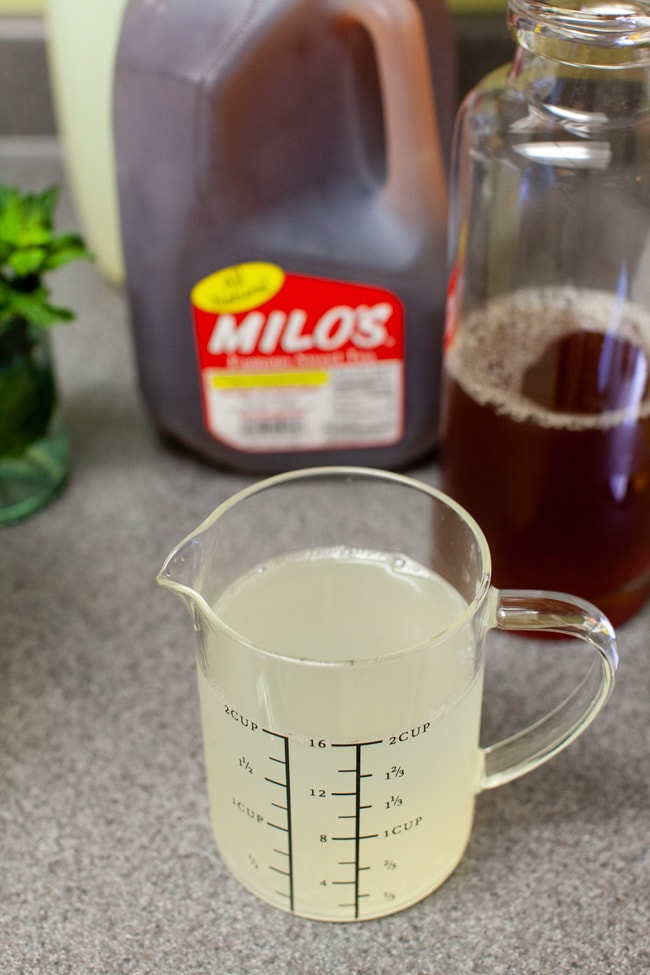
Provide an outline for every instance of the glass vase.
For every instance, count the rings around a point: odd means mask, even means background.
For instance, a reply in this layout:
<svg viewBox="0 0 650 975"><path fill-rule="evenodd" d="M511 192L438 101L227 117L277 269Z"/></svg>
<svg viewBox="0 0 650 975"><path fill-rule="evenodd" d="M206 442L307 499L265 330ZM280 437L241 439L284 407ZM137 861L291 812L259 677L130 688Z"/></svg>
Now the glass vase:
<svg viewBox="0 0 650 975"><path fill-rule="evenodd" d="M23 318L14 318L0 333L0 526L29 516L49 503L60 491L65 483L68 467L68 442L57 415L57 393L48 332L31 327Z"/></svg>

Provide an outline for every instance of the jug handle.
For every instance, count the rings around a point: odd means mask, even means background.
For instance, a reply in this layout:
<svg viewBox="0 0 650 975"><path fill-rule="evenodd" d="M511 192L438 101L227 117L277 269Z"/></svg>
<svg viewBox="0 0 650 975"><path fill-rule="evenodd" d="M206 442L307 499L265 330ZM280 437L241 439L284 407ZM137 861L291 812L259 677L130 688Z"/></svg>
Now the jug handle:
<svg viewBox="0 0 650 975"><path fill-rule="evenodd" d="M413 0L328 0L329 8L343 19L354 19L366 28L374 44L384 108L387 161L387 180L384 192L388 203L404 217L417 222L430 218L431 212L445 225L447 214L447 187L429 66L429 59L423 19L419 9Z"/></svg>

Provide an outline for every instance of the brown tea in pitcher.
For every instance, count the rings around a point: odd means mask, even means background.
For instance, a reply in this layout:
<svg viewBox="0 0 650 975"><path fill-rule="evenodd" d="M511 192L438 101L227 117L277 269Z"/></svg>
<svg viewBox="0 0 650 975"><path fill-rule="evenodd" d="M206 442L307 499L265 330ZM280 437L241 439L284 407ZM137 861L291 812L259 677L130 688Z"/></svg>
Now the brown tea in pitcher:
<svg viewBox="0 0 650 975"><path fill-rule="evenodd" d="M650 317L645 310L605 292L569 288L525 289L496 299L465 317L457 333L448 337L443 386L442 453L443 488L471 512L484 529L493 554L495 584L502 587L553 588L575 593L598 605L616 625L633 614L650 594Z"/></svg>

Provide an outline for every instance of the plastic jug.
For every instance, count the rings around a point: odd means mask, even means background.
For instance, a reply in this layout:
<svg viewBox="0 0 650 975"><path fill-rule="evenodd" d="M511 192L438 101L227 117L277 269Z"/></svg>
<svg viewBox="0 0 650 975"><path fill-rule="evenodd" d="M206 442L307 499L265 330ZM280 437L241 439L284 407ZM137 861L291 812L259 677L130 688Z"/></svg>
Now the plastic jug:
<svg viewBox="0 0 650 975"><path fill-rule="evenodd" d="M114 123L119 200L129 299L142 392L158 427L216 464L256 473L341 461L386 467L406 465L427 453L436 443L442 330L446 287L446 195L444 155L454 118L454 60L447 13L441 0L231 0L207 4L200 0L131 0L125 11L116 63Z"/></svg>

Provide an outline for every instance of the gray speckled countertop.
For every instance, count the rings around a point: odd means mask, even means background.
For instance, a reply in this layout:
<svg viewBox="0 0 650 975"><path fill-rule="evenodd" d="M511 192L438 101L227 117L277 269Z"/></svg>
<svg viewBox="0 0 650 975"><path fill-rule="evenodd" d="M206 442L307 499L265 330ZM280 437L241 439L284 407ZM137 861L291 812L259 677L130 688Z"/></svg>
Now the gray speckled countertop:
<svg viewBox="0 0 650 975"><path fill-rule="evenodd" d="M620 630L620 680L604 713L579 741L549 764L525 778L479 797L471 846L456 873L438 892L408 911L383 920L349 925L319 924L288 916L256 900L229 875L213 850L205 791L190 621L180 602L156 586L153 578L168 550L221 501L250 479L217 471L157 438L137 393L124 297L89 265L76 265L61 273L56 296L77 308L78 321L57 331L55 342L65 420L71 439L73 463L69 485L60 499L32 519L0 531L0 975L466 975L613 975L646 975L650 970L650 607ZM491 638L483 736L488 740L521 723L573 676L559 645ZM1 179L39 187L62 174L56 154L26 162L13 153L0 155ZM434 461L412 473L434 483L437 475ZM72 220L69 200L63 199L62 227Z"/></svg>

